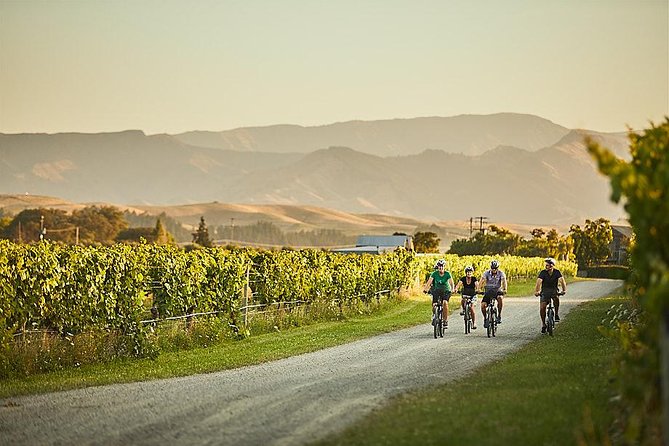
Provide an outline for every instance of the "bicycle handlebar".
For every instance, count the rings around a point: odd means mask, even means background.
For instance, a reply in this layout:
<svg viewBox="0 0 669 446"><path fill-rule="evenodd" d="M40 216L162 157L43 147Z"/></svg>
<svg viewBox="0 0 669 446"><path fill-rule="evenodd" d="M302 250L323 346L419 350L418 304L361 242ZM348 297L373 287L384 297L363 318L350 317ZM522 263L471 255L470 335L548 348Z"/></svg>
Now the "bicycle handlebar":
<svg viewBox="0 0 669 446"><path fill-rule="evenodd" d="M559 291L555 294L558 296L560 296L565 295L566 291ZM535 293L535 297L538 297L542 295L542 294L540 291L539 293Z"/></svg>

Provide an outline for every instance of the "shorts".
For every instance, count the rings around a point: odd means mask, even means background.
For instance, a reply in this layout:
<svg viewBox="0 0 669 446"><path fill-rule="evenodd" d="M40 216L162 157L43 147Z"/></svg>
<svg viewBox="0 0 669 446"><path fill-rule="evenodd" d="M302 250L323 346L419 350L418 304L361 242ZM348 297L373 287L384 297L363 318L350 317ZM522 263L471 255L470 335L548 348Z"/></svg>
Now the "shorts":
<svg viewBox="0 0 669 446"><path fill-rule="evenodd" d="M544 302L548 303L549 302L551 298L558 298L557 291L559 290L550 288L551 289L542 289L541 291L540 298L540 302Z"/></svg>
<svg viewBox="0 0 669 446"><path fill-rule="evenodd" d="M482 299L482 302L489 304L493 298L498 298L497 294L499 290L495 288L491 289L486 289L484 295Z"/></svg>
<svg viewBox="0 0 669 446"><path fill-rule="evenodd" d="M441 290L435 290L437 289L431 291L432 297L432 303L437 303L445 300L447 303L449 300L451 295L451 291Z"/></svg>

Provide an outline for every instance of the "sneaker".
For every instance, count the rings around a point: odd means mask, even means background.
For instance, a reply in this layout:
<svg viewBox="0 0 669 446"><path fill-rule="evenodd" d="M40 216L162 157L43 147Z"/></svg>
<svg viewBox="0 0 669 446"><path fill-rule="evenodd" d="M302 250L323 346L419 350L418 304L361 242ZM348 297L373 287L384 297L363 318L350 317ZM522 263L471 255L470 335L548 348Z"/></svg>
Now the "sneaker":
<svg viewBox="0 0 669 446"><path fill-rule="evenodd" d="M446 321L443 321L443 326L446 330L448 327L448 320L444 320Z"/></svg>
<svg viewBox="0 0 669 446"><path fill-rule="evenodd" d="M486 320L484 320L484 328L488 328L488 321Z"/></svg>
<svg viewBox="0 0 669 446"><path fill-rule="evenodd" d="M464 316L464 311L460 311L459 315L462 316Z"/></svg>
<svg viewBox="0 0 669 446"><path fill-rule="evenodd" d="M559 322L560 320L559 314L558 316L556 313L555 318L555 322Z"/></svg>
<svg viewBox="0 0 669 446"><path fill-rule="evenodd" d="M541 333L546 333L547 329L547 327L546 326L542 326L541 331Z"/></svg>
<svg viewBox="0 0 669 446"><path fill-rule="evenodd" d="M503 323L502 322L501 317L497 317L496 323L499 324Z"/></svg>
<svg viewBox="0 0 669 446"><path fill-rule="evenodd" d="M472 329L476 330L478 328L476 327L478 326L474 325L473 324Z"/></svg>

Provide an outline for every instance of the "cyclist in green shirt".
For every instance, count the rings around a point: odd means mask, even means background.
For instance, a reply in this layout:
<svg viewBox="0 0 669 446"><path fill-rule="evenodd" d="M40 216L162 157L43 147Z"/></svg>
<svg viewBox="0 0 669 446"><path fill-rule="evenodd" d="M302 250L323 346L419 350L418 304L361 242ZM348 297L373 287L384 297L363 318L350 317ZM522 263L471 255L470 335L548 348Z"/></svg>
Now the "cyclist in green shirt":
<svg viewBox="0 0 669 446"><path fill-rule="evenodd" d="M451 292L454 288L453 280L450 272L445 270L446 264L445 260L439 259L435 265L437 270L432 272L425 285L424 291L432 293L433 313L436 306L437 302L442 301L443 309L444 329L448 327L448 317L449 313L448 308L448 302L451 296Z"/></svg>

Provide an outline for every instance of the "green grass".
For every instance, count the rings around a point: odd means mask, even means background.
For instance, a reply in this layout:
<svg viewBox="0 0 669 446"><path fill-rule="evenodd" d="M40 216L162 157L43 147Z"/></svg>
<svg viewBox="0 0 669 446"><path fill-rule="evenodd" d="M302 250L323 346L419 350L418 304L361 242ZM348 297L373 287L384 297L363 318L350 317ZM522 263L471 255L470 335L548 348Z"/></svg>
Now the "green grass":
<svg viewBox="0 0 669 446"><path fill-rule="evenodd" d="M611 425L612 419L607 406L610 393L608 373L616 347L614 341L601 335L596 328L612 305L624 302L625 298L606 298L584 304L573 310L559 326L554 337L543 336L523 347L520 351L453 383L410 393L393 399L389 405L374 412L364 420L338 436L327 440L322 445L433 445L453 444L497 445L501 444L560 445L579 444L582 439L591 444L605 443L607 427Z"/></svg>

